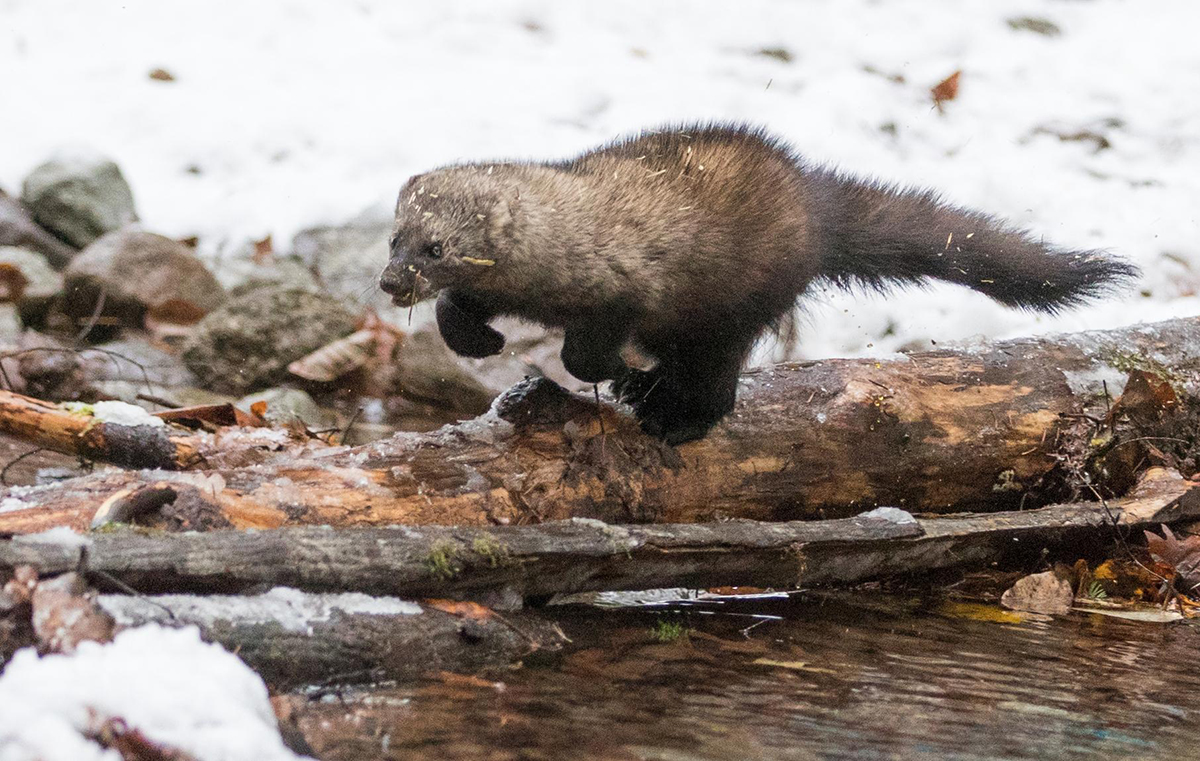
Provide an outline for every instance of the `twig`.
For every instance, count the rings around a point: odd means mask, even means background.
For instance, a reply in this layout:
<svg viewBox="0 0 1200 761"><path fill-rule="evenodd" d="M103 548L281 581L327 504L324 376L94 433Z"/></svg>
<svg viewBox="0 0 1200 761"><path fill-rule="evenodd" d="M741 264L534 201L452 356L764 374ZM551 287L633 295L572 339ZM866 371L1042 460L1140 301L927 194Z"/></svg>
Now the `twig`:
<svg viewBox="0 0 1200 761"><path fill-rule="evenodd" d="M6 486L10 485L7 481L6 477L10 468L26 458L43 451L51 451L45 447L37 447L18 456L4 465L0 472L0 483Z"/></svg>

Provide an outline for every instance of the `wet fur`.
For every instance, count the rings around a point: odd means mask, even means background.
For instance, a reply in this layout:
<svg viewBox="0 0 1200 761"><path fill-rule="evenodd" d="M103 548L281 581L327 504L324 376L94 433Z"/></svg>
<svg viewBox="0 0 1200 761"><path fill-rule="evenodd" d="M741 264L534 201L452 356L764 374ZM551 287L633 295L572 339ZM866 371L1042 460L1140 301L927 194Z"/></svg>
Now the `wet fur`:
<svg viewBox="0 0 1200 761"><path fill-rule="evenodd" d="M477 164L448 167L412 178L400 193L390 262L380 283L400 304L438 293L437 318L443 337L454 352L475 357L499 353L505 339L486 323L497 315L513 315L566 330L562 358L569 373L586 382L612 380L615 394L632 405L647 431L677 442L699 437L733 408L739 370L758 336L785 316L814 280L876 288L938 279L965 285L1010 306L1053 313L1099 295L1136 275L1136 268L1096 251L1062 251L987 215L945 204L929 191L898 189L810 165L780 141L752 127L708 125L643 132L563 162ZM657 360L657 367L645 372L626 368L618 354L627 341ZM435 261L422 253L436 240L444 249Z"/></svg>

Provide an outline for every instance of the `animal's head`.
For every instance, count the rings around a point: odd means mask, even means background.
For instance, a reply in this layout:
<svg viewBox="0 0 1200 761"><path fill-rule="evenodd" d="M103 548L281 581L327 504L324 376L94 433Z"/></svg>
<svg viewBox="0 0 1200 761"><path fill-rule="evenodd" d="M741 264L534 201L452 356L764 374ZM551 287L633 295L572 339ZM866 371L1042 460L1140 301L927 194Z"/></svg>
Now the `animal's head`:
<svg viewBox="0 0 1200 761"><path fill-rule="evenodd" d="M445 288L484 288L495 275L495 268L503 265L505 243L511 232L515 191L499 176L500 168L467 166L444 169L412 177L403 187L398 198L394 227L389 241L390 259L380 278L380 288L392 296L394 304L408 306L432 297Z"/></svg>

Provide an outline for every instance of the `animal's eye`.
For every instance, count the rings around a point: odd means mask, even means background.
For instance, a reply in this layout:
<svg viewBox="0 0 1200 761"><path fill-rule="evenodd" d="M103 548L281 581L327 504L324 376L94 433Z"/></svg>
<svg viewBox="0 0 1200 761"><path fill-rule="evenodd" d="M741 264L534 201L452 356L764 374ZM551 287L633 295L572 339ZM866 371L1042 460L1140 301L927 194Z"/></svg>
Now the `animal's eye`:
<svg viewBox="0 0 1200 761"><path fill-rule="evenodd" d="M443 253L443 249L441 244L437 242L428 244L424 249L423 252L425 256L432 259L436 259L441 257Z"/></svg>

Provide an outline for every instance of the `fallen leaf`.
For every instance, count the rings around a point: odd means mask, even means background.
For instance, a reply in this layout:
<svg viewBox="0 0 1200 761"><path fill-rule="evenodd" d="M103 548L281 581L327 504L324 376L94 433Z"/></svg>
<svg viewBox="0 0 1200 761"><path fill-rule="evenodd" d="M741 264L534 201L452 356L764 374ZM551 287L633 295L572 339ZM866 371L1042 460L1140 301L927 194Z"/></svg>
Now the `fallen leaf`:
<svg viewBox="0 0 1200 761"><path fill-rule="evenodd" d="M1175 536L1169 527L1164 524L1160 526L1164 536L1160 537L1148 530L1144 532L1146 537L1148 550L1153 558L1170 566L1189 585L1200 584L1200 536L1190 536L1180 539Z"/></svg>
<svg viewBox="0 0 1200 761"><path fill-rule="evenodd" d="M838 672L834 670L824 668L809 666L806 662L800 661L782 661L765 658L758 658L751 662L756 665L763 665L794 670L828 674L837 674Z"/></svg>
<svg viewBox="0 0 1200 761"><path fill-rule="evenodd" d="M506 689L506 685L502 682L495 682L486 680L475 676L458 674L453 672L443 670L435 673L433 676L443 683L453 686L465 686L492 689L498 692L502 692Z"/></svg>
<svg viewBox="0 0 1200 761"><path fill-rule="evenodd" d="M253 242L254 248L253 259L256 264L262 265L267 263L272 259L274 254L272 237L269 233L265 238Z"/></svg>
<svg viewBox="0 0 1200 761"><path fill-rule="evenodd" d="M1167 623L1181 620L1186 617L1177 611L1163 610L1159 608L1145 610L1119 610L1084 607L1075 608L1084 612L1127 620L1151 623Z"/></svg>
<svg viewBox="0 0 1200 761"><path fill-rule="evenodd" d="M423 602L427 606L464 619L482 622L493 618L496 614L490 609L475 602L443 599L428 599Z"/></svg>
<svg viewBox="0 0 1200 761"><path fill-rule="evenodd" d="M19 268L9 263L0 263L0 303L16 302L20 301L29 282Z"/></svg>
<svg viewBox="0 0 1200 761"><path fill-rule="evenodd" d="M164 82L170 82L175 81L174 75L162 68L155 68L149 72L148 76L152 80Z"/></svg>
<svg viewBox="0 0 1200 761"><path fill-rule="evenodd" d="M115 620L99 607L80 575L72 572L61 575L52 579L39 582L32 595L33 614L32 623L43 650L47 652L72 653L82 641L110 642L114 636Z"/></svg>
<svg viewBox="0 0 1200 761"><path fill-rule="evenodd" d="M943 103L956 98L958 93L960 78L962 71L958 70L934 86L930 91L935 104L940 114L943 110Z"/></svg>
<svg viewBox="0 0 1200 761"><path fill-rule="evenodd" d="M377 337L373 330L364 329L330 343L302 358L294 361L288 365L288 371L297 376L307 380L319 382L330 382L364 366L373 358Z"/></svg>
<svg viewBox="0 0 1200 761"><path fill-rule="evenodd" d="M1018 613L1004 610L992 604L947 601L938 606L936 612L946 617L995 623L1021 623L1026 619Z"/></svg>
<svg viewBox="0 0 1200 761"><path fill-rule="evenodd" d="M206 315L206 311L192 302L184 299L170 299L147 310L146 319L154 324L187 325L193 325L201 320Z"/></svg>
<svg viewBox="0 0 1200 761"><path fill-rule="evenodd" d="M1074 600L1074 593L1069 581L1059 578L1051 571L1027 576L1019 580L1001 596L1001 605L1009 609L1046 614L1064 614L1070 611Z"/></svg>

